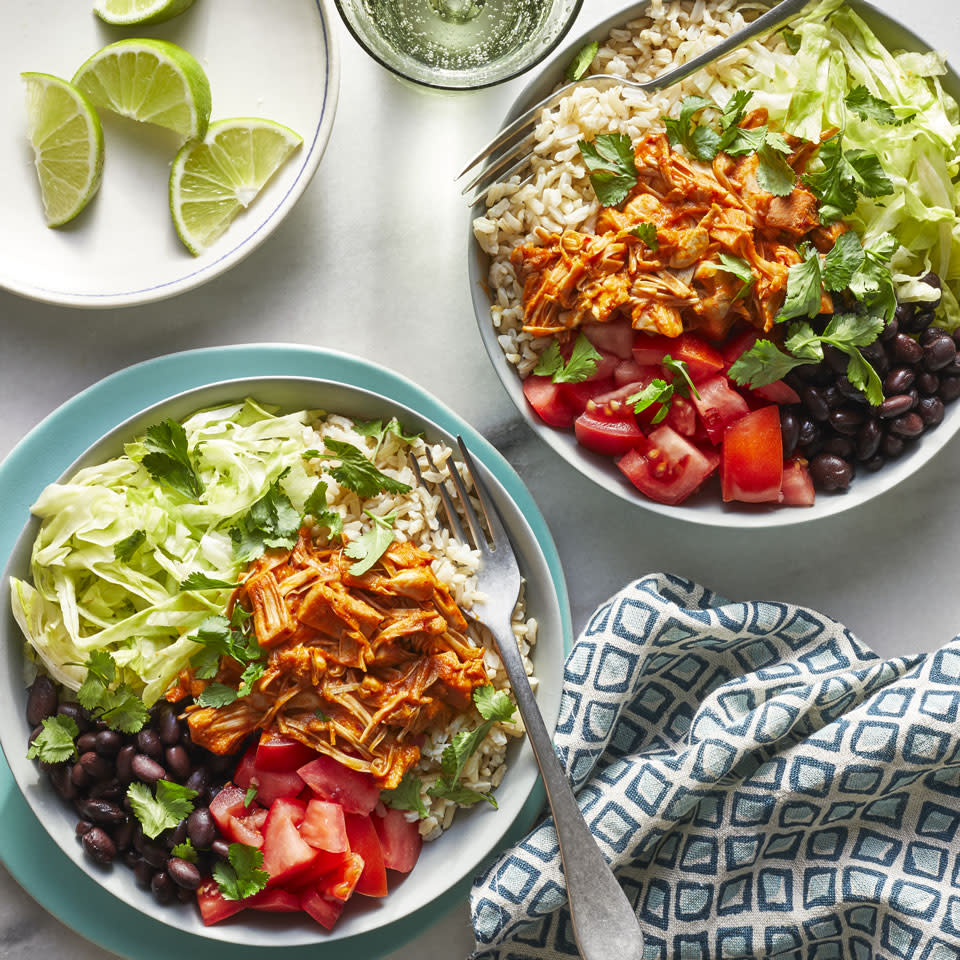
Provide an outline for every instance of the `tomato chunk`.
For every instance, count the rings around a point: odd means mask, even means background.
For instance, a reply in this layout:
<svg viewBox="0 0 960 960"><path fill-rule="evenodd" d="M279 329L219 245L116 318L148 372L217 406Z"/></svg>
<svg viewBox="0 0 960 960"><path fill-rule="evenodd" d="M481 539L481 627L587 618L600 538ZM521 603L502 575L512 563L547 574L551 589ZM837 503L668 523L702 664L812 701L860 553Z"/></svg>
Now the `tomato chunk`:
<svg viewBox="0 0 960 960"><path fill-rule="evenodd" d="M749 502L780 502L783 473L783 453L779 409L772 405L751 412L726 428L722 449L721 481L723 501L735 500Z"/></svg>
<svg viewBox="0 0 960 960"><path fill-rule="evenodd" d="M312 863L316 856L316 851L304 841L297 828L304 816L305 808L298 800L278 799L271 806L264 827L263 868L270 876L270 886L283 886Z"/></svg>
<svg viewBox="0 0 960 960"><path fill-rule="evenodd" d="M355 890L364 868L363 858L356 854L349 854L342 866L316 885L301 892L300 899L301 908L327 929L331 929L339 917L346 902Z"/></svg>
<svg viewBox="0 0 960 960"><path fill-rule="evenodd" d="M715 445L722 442L726 428L732 423L749 413L749 407L746 401L741 395L731 388L729 380L722 374L710 378L698 385L697 394L691 394L691 399L710 439Z"/></svg>
<svg viewBox="0 0 960 960"><path fill-rule="evenodd" d="M336 923L345 906L345 902L327 896L315 887L302 892L300 896L300 908L327 930L332 929Z"/></svg>
<svg viewBox="0 0 960 960"><path fill-rule="evenodd" d="M406 873L413 869L421 851L422 841L417 822L408 821L401 810L388 808L382 817L375 815L372 819L381 845L385 867L391 869Z"/></svg>
<svg viewBox="0 0 960 960"><path fill-rule="evenodd" d="M229 837L231 833L230 828L231 818L247 816L248 811L244 804L246 791L237 786L228 784L210 801L209 810L222 834Z"/></svg>
<svg viewBox="0 0 960 960"><path fill-rule="evenodd" d="M800 397L795 390L782 380L778 380L769 384L754 388L751 391L755 396L772 403L783 405L795 404L800 402Z"/></svg>
<svg viewBox="0 0 960 960"><path fill-rule="evenodd" d="M240 815L231 816L228 828L225 835L231 840L258 848L263 845L263 829L267 815L267 810L251 803L251 808Z"/></svg>
<svg viewBox="0 0 960 960"><path fill-rule="evenodd" d="M320 798L341 804L345 813L367 814L371 812L379 800L380 791L371 775L345 766L331 757L320 755L310 763L298 769L297 773L302 779Z"/></svg>
<svg viewBox="0 0 960 960"><path fill-rule="evenodd" d="M257 910L268 912L298 912L301 908L299 895L280 888L272 888L263 890L243 901L245 905Z"/></svg>
<svg viewBox="0 0 960 960"><path fill-rule="evenodd" d="M815 495L814 486L805 460L801 458L794 458L784 464L781 488L782 498L781 502L785 505L792 506L812 506L815 501Z"/></svg>
<svg viewBox="0 0 960 960"><path fill-rule="evenodd" d="M255 765L260 771L275 772L291 772L308 763L317 756L317 752L305 744L292 738L278 734L263 732L255 753Z"/></svg>
<svg viewBox="0 0 960 960"><path fill-rule="evenodd" d="M283 797L296 797L303 789L304 783L295 770L266 770L257 765L258 747L253 745L244 755L234 774L234 783L245 790L252 786L256 788L258 802L268 807L277 799ZM312 750L311 755L317 756Z"/></svg>
<svg viewBox="0 0 960 960"><path fill-rule="evenodd" d="M554 427L570 427L576 416L576 410L569 404L559 384L553 383L551 377L530 375L523 382L523 391L526 399L543 422Z"/></svg>
<svg viewBox="0 0 960 960"><path fill-rule="evenodd" d="M307 804L303 821L300 825L300 833L304 840L314 848L335 853L342 853L349 850L349 846L343 809L339 804L315 799L311 799Z"/></svg>
<svg viewBox="0 0 960 960"><path fill-rule="evenodd" d="M560 384L564 399L570 408L580 414L587 406L589 402L597 396L612 391L615 385L613 378L608 376L600 379L592 379L574 384Z"/></svg>
<svg viewBox="0 0 960 960"><path fill-rule="evenodd" d="M584 324L581 328L584 335L598 351L612 354L621 359L630 359L635 335L630 320L619 320Z"/></svg>
<svg viewBox="0 0 960 960"><path fill-rule="evenodd" d="M629 407L625 406L620 414L615 416L605 416L588 407L576 420L574 426L577 441L589 450L608 456L620 456L637 445L645 437Z"/></svg>
<svg viewBox="0 0 960 960"><path fill-rule="evenodd" d="M639 365L660 365L665 355L670 355L673 360L685 362L695 384L725 369L724 359L720 352L695 334L684 332L679 337L673 338L660 335L638 334L634 345L633 356Z"/></svg>
<svg viewBox="0 0 960 960"><path fill-rule="evenodd" d="M347 814L345 818L351 852L359 854L364 863L363 871L356 885L356 892L374 897L382 897L387 895L387 881L382 849L376 830L369 815Z"/></svg>
<svg viewBox="0 0 960 960"><path fill-rule="evenodd" d="M658 502L673 505L681 502L691 495L718 466L721 457L713 451L699 449L667 425L661 425L651 432L644 446L631 450L618 461L618 467L641 492Z"/></svg>
<svg viewBox="0 0 960 960"><path fill-rule="evenodd" d="M212 925L240 912L247 906L248 901L240 900L229 900L223 897L215 880L210 879L201 884L196 893L197 903L201 914L202 922L206 925Z"/></svg>

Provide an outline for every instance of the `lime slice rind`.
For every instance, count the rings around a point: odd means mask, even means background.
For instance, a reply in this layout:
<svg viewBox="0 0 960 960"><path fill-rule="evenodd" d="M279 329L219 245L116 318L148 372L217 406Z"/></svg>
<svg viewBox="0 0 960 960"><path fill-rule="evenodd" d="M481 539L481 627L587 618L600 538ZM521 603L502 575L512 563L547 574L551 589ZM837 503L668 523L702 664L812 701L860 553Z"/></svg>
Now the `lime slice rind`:
<svg viewBox="0 0 960 960"><path fill-rule="evenodd" d="M148 25L162 22L179 15L192 5L193 0L98 0L93 7L94 12L101 20L112 25L121 26Z"/></svg>
<svg viewBox="0 0 960 960"><path fill-rule="evenodd" d="M169 186L170 208L176 230L185 246L195 255L201 254L221 237L236 217L253 202L273 176L302 143L302 138L288 127L263 118L232 118L211 124L204 139L190 141L182 147L172 165Z"/></svg>
<svg viewBox="0 0 960 960"><path fill-rule="evenodd" d="M98 51L82 64L72 81L95 105L126 117L172 129L186 138L203 137L208 125L212 102L209 82L201 65L187 50L167 41L139 38L131 38L110 44Z"/></svg>
<svg viewBox="0 0 960 960"><path fill-rule="evenodd" d="M21 76L25 85L28 137L34 150L35 162L47 226L60 226L74 219L89 203L99 188L102 174L104 147L102 129L94 107L86 97L69 82L48 74L25 71Z"/></svg>

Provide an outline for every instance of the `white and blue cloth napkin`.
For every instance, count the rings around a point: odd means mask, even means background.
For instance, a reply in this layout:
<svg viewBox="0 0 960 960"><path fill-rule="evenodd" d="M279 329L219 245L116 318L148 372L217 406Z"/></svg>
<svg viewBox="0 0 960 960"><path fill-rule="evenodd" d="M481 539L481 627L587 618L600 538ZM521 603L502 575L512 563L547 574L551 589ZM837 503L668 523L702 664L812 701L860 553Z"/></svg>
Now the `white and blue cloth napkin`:
<svg viewBox="0 0 960 960"><path fill-rule="evenodd" d="M732 603L687 580L657 573L630 584L595 612L568 658L556 744L589 825L638 913L649 960L768 958L780 960L960 960L960 638L935 653L883 661L840 624L809 609L778 603ZM553 960L576 957L553 823L548 818L476 880L471 898L477 957L492 960Z"/></svg>

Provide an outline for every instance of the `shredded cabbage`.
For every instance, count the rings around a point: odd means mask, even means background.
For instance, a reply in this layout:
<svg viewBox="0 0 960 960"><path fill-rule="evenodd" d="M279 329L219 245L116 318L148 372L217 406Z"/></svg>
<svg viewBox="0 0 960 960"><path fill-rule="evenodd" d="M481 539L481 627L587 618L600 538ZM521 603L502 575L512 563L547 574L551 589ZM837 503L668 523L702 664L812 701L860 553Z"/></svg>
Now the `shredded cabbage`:
<svg viewBox="0 0 960 960"><path fill-rule="evenodd" d="M208 615L224 612L230 590L181 591L178 584L196 571L218 580L235 581L242 565L235 560L229 530L283 473L281 486L295 507L300 510L317 479L308 477L301 463L312 415L306 411L279 417L250 400L194 414L183 424L192 458L205 486L199 502L192 502L155 480L140 463L146 451L141 441L126 445L124 455L101 465L84 468L64 483L48 485L31 509L42 521L31 555L31 582L10 578L13 613L29 644L54 679L69 688L77 689L86 675L83 666L93 649L110 651L122 676L150 705L161 696L198 647L188 637ZM145 540L130 559L117 559L114 548L137 531L144 531Z"/></svg>
<svg viewBox="0 0 960 960"><path fill-rule="evenodd" d="M945 291L939 309L939 322L951 330L960 325L960 311L955 294L960 277L960 109L955 100L943 91L940 78L947 70L939 53L892 52L887 50L859 15L838 0L825 0L792 26L800 47L794 55L783 41L766 54L754 70L737 70L739 85L755 93L750 106L766 106L772 121L788 133L810 140L818 140L822 131L834 127L842 129L844 149L861 148L877 154L894 187L893 195L861 200L854 215L845 219L857 230L866 245L887 231L894 235L901 245L895 260L895 280L899 299L936 300L936 292L916 280L933 269L940 277ZM895 126L863 118L845 106L846 95L860 84L890 105L902 124ZM728 85L731 79L720 71L719 79Z"/></svg>

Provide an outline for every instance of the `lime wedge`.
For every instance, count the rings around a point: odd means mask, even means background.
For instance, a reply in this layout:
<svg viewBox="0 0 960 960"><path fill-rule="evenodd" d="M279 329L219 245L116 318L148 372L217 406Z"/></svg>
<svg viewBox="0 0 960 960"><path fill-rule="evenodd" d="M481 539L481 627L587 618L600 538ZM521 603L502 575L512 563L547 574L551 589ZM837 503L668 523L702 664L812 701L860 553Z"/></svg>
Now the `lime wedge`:
<svg viewBox="0 0 960 960"><path fill-rule="evenodd" d="M211 107L210 86L203 69L194 57L181 47L166 41L138 38L118 41L103 48L82 64L72 81L96 106L105 108L124 116L172 129L187 138L202 137L207 129Z"/></svg>
<svg viewBox="0 0 960 960"><path fill-rule="evenodd" d="M291 129L269 120L254 118L236 118L216 122L210 125L204 139L187 142L176 155L171 170L169 192L171 213L180 239L194 255L200 254L222 235L236 216L251 203L273 175L302 143L302 138Z"/></svg>
<svg viewBox="0 0 960 960"><path fill-rule="evenodd" d="M96 15L109 24L122 26L154 24L173 18L192 6L193 0L97 0L93 8Z"/></svg>
<svg viewBox="0 0 960 960"><path fill-rule="evenodd" d="M28 72L21 74L25 85L28 136L34 150L36 166L47 224L52 227L61 225L71 220L89 203L100 185L103 164L104 146L101 125L93 106L85 96L68 82L48 74Z"/></svg>

